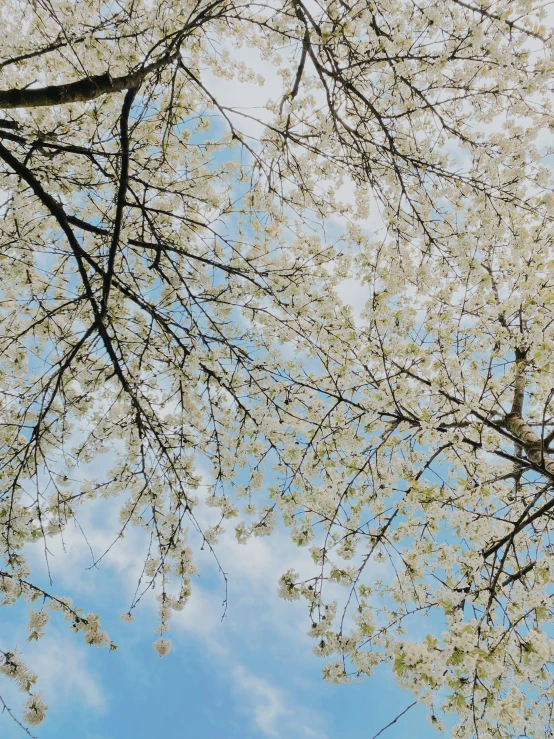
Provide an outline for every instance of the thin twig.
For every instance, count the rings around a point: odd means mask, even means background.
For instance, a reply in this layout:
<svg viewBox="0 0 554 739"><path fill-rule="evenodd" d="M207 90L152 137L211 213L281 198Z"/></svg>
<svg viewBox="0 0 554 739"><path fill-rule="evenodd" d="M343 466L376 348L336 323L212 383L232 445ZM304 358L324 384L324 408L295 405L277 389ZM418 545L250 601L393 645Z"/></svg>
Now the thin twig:
<svg viewBox="0 0 554 739"><path fill-rule="evenodd" d="M12 719L21 729L27 733L27 735L33 739L37 739L35 735L31 734L28 728L24 726L22 722L18 720L9 707L5 702L1 695L0 697L0 702L2 705L2 712L7 712Z"/></svg>
<svg viewBox="0 0 554 739"><path fill-rule="evenodd" d="M414 706L418 703L415 701L406 708L399 714L388 724L384 727L376 734L371 739L375 739L394 724L405 714Z"/></svg>

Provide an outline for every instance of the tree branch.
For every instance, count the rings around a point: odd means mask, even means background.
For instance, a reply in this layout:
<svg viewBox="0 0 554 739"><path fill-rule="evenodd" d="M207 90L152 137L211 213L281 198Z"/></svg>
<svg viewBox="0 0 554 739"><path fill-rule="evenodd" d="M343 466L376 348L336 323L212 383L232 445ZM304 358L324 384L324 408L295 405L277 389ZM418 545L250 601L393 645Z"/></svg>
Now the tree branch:
<svg viewBox="0 0 554 739"><path fill-rule="evenodd" d="M179 52L167 53L155 62L123 76L112 77L109 72L99 75L95 75L70 83L59 85L52 85L40 88L28 88L22 89L0 90L0 109L25 108L46 107L91 100L108 93L113 93L139 87L148 74L169 64L176 58Z"/></svg>
<svg viewBox="0 0 554 739"><path fill-rule="evenodd" d="M405 714L413 707L418 703L415 701L411 704L399 714L390 722L377 733L372 739L377 739L382 733L393 725Z"/></svg>
<svg viewBox="0 0 554 739"><path fill-rule="evenodd" d="M27 735L33 739L37 739L35 735L31 734L28 728L21 723L17 718L1 696L0 697L0 702L2 705L2 712L6 712L10 717Z"/></svg>
<svg viewBox="0 0 554 739"><path fill-rule="evenodd" d="M101 305L101 316L106 313L114 270L115 260L120 235L128 183L129 165L129 134L128 127L130 111L138 89L133 87L127 91L122 108L120 123L121 151L121 164L115 216L111 243L109 252L107 269L104 281Z"/></svg>

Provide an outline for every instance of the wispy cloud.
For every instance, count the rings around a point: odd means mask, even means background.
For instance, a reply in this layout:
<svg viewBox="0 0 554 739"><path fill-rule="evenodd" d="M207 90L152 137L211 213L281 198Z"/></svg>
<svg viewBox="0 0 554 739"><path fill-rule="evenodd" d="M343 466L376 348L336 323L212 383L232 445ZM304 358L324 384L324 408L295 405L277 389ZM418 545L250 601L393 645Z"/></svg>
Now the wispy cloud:
<svg viewBox="0 0 554 739"><path fill-rule="evenodd" d="M100 676L96 675L88 663L90 648L79 642L70 634L63 634L52 628L48 635L25 649L24 657L27 664L40 677L36 688L43 692L47 703L53 711L57 708L66 709L73 704L103 712L107 707L107 700L102 688Z"/></svg>
<svg viewBox="0 0 554 739"><path fill-rule="evenodd" d="M326 735L322 730L321 719L317 714L297 705L291 694L277 686L267 679L254 674L242 665L237 665L232 671L235 689L242 710L249 715L255 726L266 737L317 737L325 739Z"/></svg>

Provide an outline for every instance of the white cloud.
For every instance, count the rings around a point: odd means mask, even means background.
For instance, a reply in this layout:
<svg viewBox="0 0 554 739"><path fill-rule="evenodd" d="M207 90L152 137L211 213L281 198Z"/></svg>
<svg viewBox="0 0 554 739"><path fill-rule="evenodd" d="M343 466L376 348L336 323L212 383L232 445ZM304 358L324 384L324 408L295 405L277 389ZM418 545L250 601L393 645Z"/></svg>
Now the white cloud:
<svg viewBox="0 0 554 739"><path fill-rule="evenodd" d="M55 628L49 627L46 636L35 642L26 643L26 633L22 625L12 637L13 643L2 645L4 649L17 647L24 663L39 677L33 691L42 693L51 713L57 710L66 711L75 705L102 713L107 709L107 700L103 690L101 678L90 667L88 662L91 648L79 641L78 637L62 632ZM11 680L2 680L1 694L17 717L20 713L22 704L27 695L19 691ZM0 736L4 736L4 724L11 726L11 719L0 720Z"/></svg>
<svg viewBox="0 0 554 739"><path fill-rule="evenodd" d="M269 539L255 539L241 546L233 538L232 531L228 531L222 538L216 551L228 578L228 608L223 622L225 589L224 581L209 554L199 563L201 576L194 579L191 598L182 612L176 614L172 620L173 627L193 635L216 657L230 657L230 650L239 650L248 642L249 650L265 649L268 633L274 645L295 643L299 654L311 654L311 645L306 636L308 625L307 611L303 603L286 603L277 596L277 580L288 568L307 573L311 560L308 551L299 548L283 533L277 532ZM207 583L203 576L210 576Z"/></svg>
<svg viewBox="0 0 554 739"><path fill-rule="evenodd" d="M236 691L240 694L243 708L251 715L257 728L266 736L278 736L282 727L283 722L289 717L289 710L287 696L284 691L278 688L265 679L256 676L246 670L241 664L233 670L233 677Z"/></svg>
<svg viewBox="0 0 554 739"><path fill-rule="evenodd" d="M236 690L240 696L242 705L252 717L256 726L267 736L278 736L283 722L288 718L289 709L287 705L287 697L285 692L268 681L249 672L242 664L233 669L232 674Z"/></svg>
<svg viewBox="0 0 554 739"><path fill-rule="evenodd" d="M75 703L103 712L106 707L106 698L102 690L100 679L94 675L87 664L90 647L79 643L72 635L61 635L50 632L50 635L40 640L31 648L25 650L24 658L27 663L39 676L38 689L44 693L47 704L53 708L57 705L65 706Z"/></svg>
<svg viewBox="0 0 554 739"><path fill-rule="evenodd" d="M71 596L90 596L103 588L108 570L118 575L126 592L133 593L140 575L147 550L147 538L141 530L133 526L127 528L124 538L117 539L121 526L117 518L122 500L118 499L88 501L78 512L76 519L69 521L62 535L47 540L48 556L46 561L43 541L27 546L26 553L34 572L51 577L54 586L48 590L59 594L60 587L66 589ZM98 567L92 566L101 557Z"/></svg>
<svg viewBox="0 0 554 739"><path fill-rule="evenodd" d="M172 625L194 636L203 642L204 647L217 656L223 656L227 654L228 650L221 636L217 634L217 630L221 625L223 610L221 593L214 590L210 591L197 586L193 589L193 595L183 611L176 614L172 620Z"/></svg>
<svg viewBox="0 0 554 739"><path fill-rule="evenodd" d="M295 736L304 737L317 737L325 739L326 735L322 730L320 717L313 712L304 710L296 704L292 695L266 679L253 674L242 665L238 665L232 671L235 689L239 698L241 709L248 714L256 727L264 736L271 737Z"/></svg>
<svg viewBox="0 0 554 739"><path fill-rule="evenodd" d="M362 325L361 314L370 295L369 287L367 283L362 283L359 279L352 278L342 281L337 288L337 292L341 300L352 308L354 319L357 325Z"/></svg>
<svg viewBox="0 0 554 739"><path fill-rule="evenodd" d="M307 550L297 548L284 532L277 531L270 539L255 539L241 546L234 539L231 528L222 538L218 547L218 554L229 579L229 603L226 616L222 622L224 585L222 580L212 580L207 584L195 581L191 598L185 609L173 617L173 628L176 649L179 642L178 632L183 632L195 639L220 675L225 675L235 693L238 708L264 737L318 738L325 739L322 716L302 705L302 700L282 686L282 677L272 679L266 674L287 661L286 669L299 674L303 672L302 664L312 660L310 642L306 635L308 621L305 607L299 603L286 603L277 596L277 579L289 566L305 572L311 561ZM252 660L264 667L264 676L260 676L250 664ZM214 569L205 561L200 570Z"/></svg>
<svg viewBox="0 0 554 739"><path fill-rule="evenodd" d="M205 72L204 81L207 88L220 105L240 111L245 115L234 113L228 109L227 113L235 126L246 135L257 138L262 134L264 127L263 123L267 123L270 117L266 109L267 100L278 99L282 92L282 84L281 77L277 74L275 65L263 59L258 49L247 47L230 49L232 57L236 61L245 63L248 68L254 70L264 78L264 85L253 82L242 82L236 79L230 81L225 78L219 77L210 72Z"/></svg>

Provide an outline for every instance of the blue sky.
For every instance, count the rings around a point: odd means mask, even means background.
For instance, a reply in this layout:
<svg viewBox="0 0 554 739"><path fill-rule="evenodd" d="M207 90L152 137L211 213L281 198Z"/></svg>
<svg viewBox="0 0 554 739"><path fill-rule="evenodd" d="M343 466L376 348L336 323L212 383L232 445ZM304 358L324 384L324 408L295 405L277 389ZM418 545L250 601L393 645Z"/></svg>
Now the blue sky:
<svg viewBox="0 0 554 739"><path fill-rule="evenodd" d="M53 614L44 638L27 644L27 604L21 603L1 609L0 649L19 649L26 663L39 675L38 686L50 707L45 722L33 732L41 739L146 739L156 735L169 739L369 739L413 701L410 694L397 688L391 673L385 670L363 682L337 686L323 682L321 672L325 662L312 653L307 609L302 602L285 602L277 597L278 578L290 567L303 574L312 571L313 564L307 551L296 546L281 527L271 537L254 539L241 546L234 540L232 520L216 549L228 576L228 609L222 621L225 586L209 553L198 553L199 576L193 578L193 595L184 610L172 617L170 635L173 651L161 660L152 649L157 622L155 597L151 592L140 602L134 623L123 623L119 616L129 608L148 546L142 530L128 529L125 538L109 549L118 531L119 499L91 501L78 515L79 526L70 522L62 538L49 541L48 567L54 584L50 586L42 542L28 548L34 581L55 595L72 595L74 606L100 614L102 626L119 648L114 652L87 646L58 612ZM431 739L438 736L427 722L423 708L415 707L384 734L385 739ZM20 739L26 735L6 714L0 715L0 739ZM0 680L0 694L17 713L23 699L9 680ZM196 513L202 524L218 513L201 505ZM91 463L89 473L111 462L108 454ZM108 549L98 568L91 568L91 548L95 558Z"/></svg>
<svg viewBox="0 0 554 739"><path fill-rule="evenodd" d="M87 570L87 548L79 533L70 529L66 538L66 553L54 548L51 563L55 593L71 591L80 606L100 613L105 628L120 648L115 652L85 646L80 636L72 634L59 614L55 614L42 641L26 644L25 607L15 606L2 610L3 634L16 634L16 641L29 665L39 673L39 685L50 707L46 721L34 731L42 739L106 739L163 737L167 739L263 739L270 737L297 739L369 739L412 701L410 694L396 688L392 675L385 671L361 683L337 686L324 683L321 677L322 661L311 653L307 613L302 604L281 602L276 595L278 574L291 566L302 567L302 553L279 531L274 538L255 540L242 548L227 537L221 542L229 576L229 606L225 619L221 622L223 586L206 560L187 609L173 619L170 635L174 646L169 656L159 659L152 648L156 618L154 600L145 600L132 624L121 623L118 615L127 609L142 548L139 536L131 535L107 557L99 571ZM425 710L415 707L384 734L387 739L426 739L438 736L425 720ZM90 514L84 523L93 549L108 539L109 520L100 527ZM0 717L0 738L11 739L26 736L5 714ZM20 704L19 695L4 681L1 694L14 708ZM41 554L36 551L36 576L41 572ZM10 646L2 636L2 647Z"/></svg>

